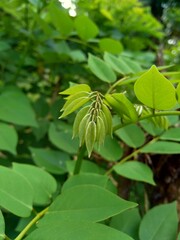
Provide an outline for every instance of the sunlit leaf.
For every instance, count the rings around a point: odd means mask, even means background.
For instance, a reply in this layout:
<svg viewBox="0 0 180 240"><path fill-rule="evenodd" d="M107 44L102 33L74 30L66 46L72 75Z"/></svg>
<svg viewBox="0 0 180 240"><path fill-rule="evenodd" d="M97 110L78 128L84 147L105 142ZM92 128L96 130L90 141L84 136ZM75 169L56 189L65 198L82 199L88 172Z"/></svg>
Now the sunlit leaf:
<svg viewBox="0 0 180 240"><path fill-rule="evenodd" d="M174 87L169 80L168 80L159 72L155 66L153 66L137 80L134 86L134 90L137 97L141 102L151 108L159 110L165 110L173 108L176 104L175 89Z"/></svg>
<svg viewBox="0 0 180 240"><path fill-rule="evenodd" d="M97 33L98 35L99 30L96 24L87 16L83 15L79 15L75 20L74 25L75 23L75 27L77 32L81 39L82 38L84 40L88 40L92 38L96 37Z"/></svg>
<svg viewBox="0 0 180 240"><path fill-rule="evenodd" d="M106 38L102 38L104 39L100 39L99 44L101 50L104 51L116 54L119 53L123 51L123 47L120 41L114 40L116 39Z"/></svg>

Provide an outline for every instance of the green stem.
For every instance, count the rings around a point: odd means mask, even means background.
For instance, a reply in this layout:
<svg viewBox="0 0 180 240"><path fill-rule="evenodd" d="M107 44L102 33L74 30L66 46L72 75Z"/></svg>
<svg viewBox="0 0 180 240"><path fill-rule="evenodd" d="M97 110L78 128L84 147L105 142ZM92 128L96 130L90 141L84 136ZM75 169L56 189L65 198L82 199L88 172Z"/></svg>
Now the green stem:
<svg viewBox="0 0 180 240"><path fill-rule="evenodd" d="M123 81L129 77L124 77L120 79L111 86L108 90L106 94L107 94L111 93L113 89L117 86Z"/></svg>
<svg viewBox="0 0 180 240"><path fill-rule="evenodd" d="M180 111L165 111L161 112L155 112L154 114L150 114L145 116L140 117L138 120L138 122L143 120L146 119L158 116L166 116L175 115L179 115L180 117ZM132 124L132 122L127 122L129 123L121 124L117 124L117 125L113 127L113 132L127 125Z"/></svg>
<svg viewBox="0 0 180 240"><path fill-rule="evenodd" d="M23 239L23 238L31 227L43 216L44 216L44 214L48 211L48 207L44 209L35 216L35 219L34 217L30 223L29 221L29 223L21 232L15 239L15 240L19 240Z"/></svg>
<svg viewBox="0 0 180 240"><path fill-rule="evenodd" d="M147 145L151 143L155 142L159 139L159 135L158 137L154 138L150 141L140 148L136 150L127 156L125 157L121 160L119 160L121 161L117 163L116 166L119 165L120 165L127 161L136 155ZM113 167L111 167L106 173L106 175L108 175L113 171Z"/></svg>
<svg viewBox="0 0 180 240"><path fill-rule="evenodd" d="M77 159L74 170L73 174L75 174L73 175L79 174L82 164L83 159L86 149L85 143L83 146L79 148L78 158Z"/></svg>

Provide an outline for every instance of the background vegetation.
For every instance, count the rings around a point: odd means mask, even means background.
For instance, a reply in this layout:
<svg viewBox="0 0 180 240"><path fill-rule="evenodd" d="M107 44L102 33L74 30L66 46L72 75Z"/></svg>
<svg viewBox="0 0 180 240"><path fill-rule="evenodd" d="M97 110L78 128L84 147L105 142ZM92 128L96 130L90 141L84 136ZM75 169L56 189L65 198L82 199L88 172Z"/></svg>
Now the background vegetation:
<svg viewBox="0 0 180 240"><path fill-rule="evenodd" d="M150 118L139 123L125 126L116 111L112 110L113 115L114 137L107 136L104 145L100 148L95 147L91 157L85 152L80 173L77 177L73 175L75 165L77 161L79 148L78 138L72 139L72 125L77 112L71 114L63 119L59 119L61 109L66 101L58 93L76 84L88 84L93 91L100 91L103 95L108 91L127 92L128 99L134 104L139 103L134 93L133 87L135 80L153 65L166 67L159 68L177 89L177 94L180 99L180 75L179 71L180 63L180 18L179 1L98 0L83 1L17 0L0 0L0 151L0 204L1 208L0 223L0 239L59 239L60 234L66 239L97 239L174 240L178 234L178 213L180 213L180 145L179 102L170 110L176 110L176 114L171 114L166 118ZM76 217L70 210L73 202L77 209L81 206L92 208L96 206L99 210L96 214L78 212ZM48 211L47 207L52 203L49 214L55 211L65 212L63 217L52 216L48 218L44 217L37 231L35 222ZM139 170L138 166L126 165L125 169L115 168L121 160L135 160L144 166ZM148 143L153 141L159 143L148 149ZM126 83L116 85L119 79L123 79L127 79ZM111 74L104 69L104 62L110 70ZM77 228L77 236L71 230ZM95 237L85 238L93 233ZM170 130L166 130L168 121ZM137 208L133 201L139 204ZM89 196L96 196L92 200ZM125 198L129 202L123 202Z"/></svg>

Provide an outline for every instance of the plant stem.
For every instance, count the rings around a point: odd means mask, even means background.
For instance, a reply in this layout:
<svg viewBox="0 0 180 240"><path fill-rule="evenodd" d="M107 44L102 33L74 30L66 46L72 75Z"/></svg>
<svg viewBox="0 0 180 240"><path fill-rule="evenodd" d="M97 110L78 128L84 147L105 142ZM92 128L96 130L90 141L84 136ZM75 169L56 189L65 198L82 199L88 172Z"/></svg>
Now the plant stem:
<svg viewBox="0 0 180 240"><path fill-rule="evenodd" d="M48 207L42 210L42 211L37 214L38 215L34 217L30 223L29 221L29 223L21 232L15 239L15 240L19 240L23 239L23 238L31 227L43 216L44 216L44 214L48 211Z"/></svg>
<svg viewBox="0 0 180 240"><path fill-rule="evenodd" d="M82 164L83 159L86 149L85 143L84 145L79 148L78 156L75 166L73 174L75 175L79 174Z"/></svg>
<svg viewBox="0 0 180 240"><path fill-rule="evenodd" d="M129 77L124 77L120 79L111 86L108 90L106 94L111 93L113 89L117 86L123 81Z"/></svg>
<svg viewBox="0 0 180 240"><path fill-rule="evenodd" d="M152 114L147 115L139 118L138 121L138 122L143 120L146 119L158 116L165 116L169 115L167 116L175 115L179 115L180 117L180 111L164 111L162 112L156 112ZM127 122L129 123L121 124L117 124L117 125L113 127L113 132L125 126L134 123L132 122Z"/></svg>
<svg viewBox="0 0 180 240"><path fill-rule="evenodd" d="M125 162L136 155L147 145L151 143L155 142L159 139L159 135L158 137L154 138L150 141L140 148L136 150L127 156L125 157L121 160L119 160L121 161L117 163L116 166L119 165L123 164ZM108 175L113 171L113 167L111 167L106 173L106 175Z"/></svg>

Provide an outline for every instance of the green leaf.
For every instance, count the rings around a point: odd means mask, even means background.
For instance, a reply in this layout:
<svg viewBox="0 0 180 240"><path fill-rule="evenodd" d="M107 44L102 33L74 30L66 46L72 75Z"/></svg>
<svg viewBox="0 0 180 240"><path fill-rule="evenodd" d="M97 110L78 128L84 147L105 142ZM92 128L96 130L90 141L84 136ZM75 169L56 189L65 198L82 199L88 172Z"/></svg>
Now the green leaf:
<svg viewBox="0 0 180 240"><path fill-rule="evenodd" d="M132 73L133 73L133 71L124 60L120 59L119 59L113 55L109 53L105 53L104 56L105 63L106 61L111 68L112 66L112 69L118 73L123 74L121 75L126 75Z"/></svg>
<svg viewBox="0 0 180 240"><path fill-rule="evenodd" d="M145 240L143 239L150 240L161 240L159 239L168 240L174 240L176 239L178 224L178 219L176 207L176 202L173 202L173 203L157 206L148 211L147 213L142 220L139 231L140 240Z"/></svg>
<svg viewBox="0 0 180 240"><path fill-rule="evenodd" d="M138 115L134 106L131 102L125 95L126 94L120 93L116 93L112 94L112 97L120 103L118 107L119 107L119 111L122 111L122 114L126 115L128 119L123 119L124 121L128 121L130 120L134 122L136 122L138 119Z"/></svg>
<svg viewBox="0 0 180 240"><path fill-rule="evenodd" d="M48 134L49 136L50 141L58 148L68 153L72 154L76 154L78 149L78 144L79 146L77 139L72 139L72 132L70 131L59 131L56 127L54 123L51 123Z"/></svg>
<svg viewBox="0 0 180 240"><path fill-rule="evenodd" d="M146 119L140 122L140 123L144 130L148 133L153 136L157 136L160 135L163 131L164 133L164 129L159 127L160 126L155 125L150 119Z"/></svg>
<svg viewBox="0 0 180 240"><path fill-rule="evenodd" d="M70 156L66 153L59 151L52 150L48 149L40 148L32 148L31 146L30 150L32 155L33 161L34 161L36 165L43 168L49 172L55 174L63 174L67 172L66 163L66 161L70 159Z"/></svg>
<svg viewBox="0 0 180 240"><path fill-rule="evenodd" d="M179 83L176 89L178 101L179 105L180 103L180 83Z"/></svg>
<svg viewBox="0 0 180 240"><path fill-rule="evenodd" d="M161 141L156 141L158 142L150 143L148 144L141 149L141 152L143 153L147 153L164 154L179 154L180 152L180 143Z"/></svg>
<svg viewBox="0 0 180 240"><path fill-rule="evenodd" d="M66 221L70 220L79 221L91 221L95 222L104 220L112 216L131 208L137 206L137 204L122 199L116 195L105 189L98 186L92 185L83 185L70 188L57 197L50 207L48 212L44 218L39 222L39 226L47 225L52 225L55 219L58 221Z"/></svg>
<svg viewBox="0 0 180 240"><path fill-rule="evenodd" d="M3 215L0 209L0 240L6 239L5 238L5 224Z"/></svg>
<svg viewBox="0 0 180 240"><path fill-rule="evenodd" d="M77 84L59 93L62 95L72 95L78 92L82 92L82 91L86 92L90 92L91 90L91 88L86 84Z"/></svg>
<svg viewBox="0 0 180 240"><path fill-rule="evenodd" d="M88 65L90 69L94 74L96 76L100 79L105 82L111 83L115 81L116 80L116 76L112 69L110 68L109 64L108 64L99 58L91 54L89 54L88 61Z"/></svg>
<svg viewBox="0 0 180 240"><path fill-rule="evenodd" d="M132 60L126 57L120 56L119 55L118 59L125 62L131 70L132 73L137 73L143 70L138 62Z"/></svg>
<svg viewBox="0 0 180 240"><path fill-rule="evenodd" d="M177 240L180 240L180 234L179 232Z"/></svg>
<svg viewBox="0 0 180 240"><path fill-rule="evenodd" d="M14 127L4 123L0 123L0 149L3 150L7 151L13 154L16 154L16 147L18 142L18 138L17 133Z"/></svg>
<svg viewBox="0 0 180 240"><path fill-rule="evenodd" d="M151 169L145 164L137 161L129 161L124 163L115 165L113 168L115 171L117 173L122 176L133 180L145 182L150 184L155 185L155 183L153 179L153 173Z"/></svg>
<svg viewBox="0 0 180 240"><path fill-rule="evenodd" d="M104 39L100 39L99 44L100 49L103 51L109 52L113 54L115 54L119 53L123 51L123 47L120 41L114 40L116 39L106 38L102 38Z"/></svg>
<svg viewBox="0 0 180 240"><path fill-rule="evenodd" d="M60 221L59 220L57 224L56 221L51 225L46 225L42 227L41 227L33 232L27 237L26 236L25 240L41 240L39 239L47 240L51 239L56 240L73 240L71 239L78 240L82 239L85 240L96 240L100 239L105 240L133 240L132 238L125 234L121 232L107 226L97 223L88 222L80 221L75 221L69 220L71 221Z"/></svg>
<svg viewBox="0 0 180 240"><path fill-rule="evenodd" d="M32 108L28 99L18 88L14 87L8 87L3 90L3 91L0 96L0 120L6 121L12 123L24 126L29 126L36 127L38 126L35 117L35 113Z"/></svg>
<svg viewBox="0 0 180 240"><path fill-rule="evenodd" d="M135 209L130 209L124 212L112 217L110 223L110 227L112 227L127 234L133 238L134 239L139 240L138 236L139 228L140 223L141 219L138 208L133 208Z"/></svg>
<svg viewBox="0 0 180 240"><path fill-rule="evenodd" d="M82 39L87 41L88 40L92 38L96 37L99 31L99 30L96 24L87 16L83 15L79 15L78 18L77 16L74 22L76 30L80 38L82 38Z"/></svg>
<svg viewBox="0 0 180 240"><path fill-rule="evenodd" d="M66 36L65 37L69 35L73 29L73 23L69 15L62 10L61 10L59 6L53 3L51 3L48 8L50 14L51 20L56 29L60 32L62 36Z"/></svg>
<svg viewBox="0 0 180 240"><path fill-rule="evenodd" d="M83 160L82 165L80 171L80 173L90 173L103 174L105 173L104 169L100 168L98 165L91 161L85 160ZM77 162L73 161L67 161L67 166L68 172L71 174L69 175L73 175L75 164Z"/></svg>
<svg viewBox="0 0 180 240"><path fill-rule="evenodd" d="M142 146L145 142L145 137L144 133L141 129L141 128L134 124L133 124L126 126L122 128L121 128L114 133L119 137L129 146L135 148Z"/></svg>
<svg viewBox="0 0 180 240"><path fill-rule="evenodd" d="M33 194L33 190L29 182L23 176L16 172L8 168L0 166L0 183L1 181L0 188L0 206L6 209L12 213L18 216L23 217L27 217L31 214L32 208Z"/></svg>
<svg viewBox="0 0 180 240"><path fill-rule="evenodd" d="M62 118L70 114L75 111L79 108L81 107L90 100L90 97L88 96L83 96L85 97L81 97L76 99L72 98L74 99L70 100L72 99L68 99L66 103L64 105L62 110L64 110L63 114L58 118ZM74 97L74 95L70 96L73 97ZM69 105L66 105L67 104Z"/></svg>
<svg viewBox="0 0 180 240"><path fill-rule="evenodd" d="M175 89L174 87L169 80L168 80L160 73L156 67L157 66L153 66L137 80L134 86L134 90L137 97L141 102L151 108L159 110L167 110L172 108L176 105Z"/></svg>
<svg viewBox="0 0 180 240"><path fill-rule="evenodd" d="M52 199L52 195L55 193L57 186L56 180L48 173L38 167L26 164L23 164L13 163L13 169L20 174L25 178L26 178L31 185L33 189L34 192L33 197L33 203L37 205L46 205L50 203Z"/></svg>
<svg viewBox="0 0 180 240"><path fill-rule="evenodd" d="M75 175L70 177L64 184L62 190L62 192L68 190L70 188L77 186L86 184L95 185L106 188L107 183L108 181L108 177L104 175L102 175L91 173L82 173L84 174Z"/></svg>
<svg viewBox="0 0 180 240"><path fill-rule="evenodd" d="M114 137L113 139L109 136L108 135L105 139L105 140L104 144L99 147L95 147L96 152L99 154L105 159L109 161L115 161L119 160L122 156L123 154L123 150L116 139Z"/></svg>
<svg viewBox="0 0 180 240"><path fill-rule="evenodd" d="M176 127L178 128L171 128L164 132L160 137L160 139L165 140L180 141L180 127Z"/></svg>

